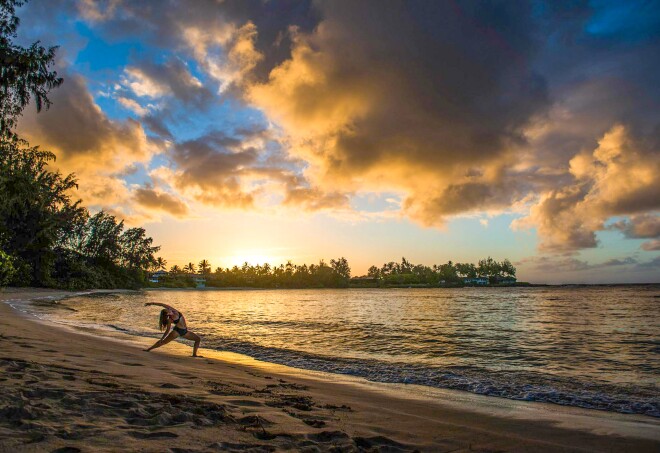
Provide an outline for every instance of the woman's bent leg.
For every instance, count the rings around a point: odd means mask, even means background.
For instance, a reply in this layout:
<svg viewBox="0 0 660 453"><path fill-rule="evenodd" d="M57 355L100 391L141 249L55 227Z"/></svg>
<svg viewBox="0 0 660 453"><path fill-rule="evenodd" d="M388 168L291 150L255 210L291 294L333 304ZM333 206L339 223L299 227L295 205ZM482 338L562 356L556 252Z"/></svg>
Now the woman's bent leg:
<svg viewBox="0 0 660 453"><path fill-rule="evenodd" d="M197 335L189 331L182 337L193 341L194 341L193 353L193 357L197 357L197 351L199 347L201 340L201 338Z"/></svg>

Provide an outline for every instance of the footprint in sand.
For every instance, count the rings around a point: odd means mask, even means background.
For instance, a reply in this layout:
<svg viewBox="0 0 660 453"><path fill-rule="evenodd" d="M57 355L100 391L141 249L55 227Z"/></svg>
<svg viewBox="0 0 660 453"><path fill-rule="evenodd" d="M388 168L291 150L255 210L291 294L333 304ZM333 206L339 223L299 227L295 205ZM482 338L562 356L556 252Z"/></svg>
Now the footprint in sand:
<svg viewBox="0 0 660 453"><path fill-rule="evenodd" d="M382 436L375 436L370 438L354 437L353 440L355 444L358 448L371 451L371 450L382 451L380 450L395 451L410 451L412 450L408 445L402 444L386 437Z"/></svg>
<svg viewBox="0 0 660 453"><path fill-rule="evenodd" d="M272 446L261 444L245 444L241 443L215 442L207 447L211 449L224 451L231 452L243 452L247 451L262 452L271 452L276 450L276 448Z"/></svg>
<svg viewBox="0 0 660 453"><path fill-rule="evenodd" d="M159 386L162 388L173 389L180 389L181 387L181 386L171 383L165 383Z"/></svg>
<svg viewBox="0 0 660 453"><path fill-rule="evenodd" d="M320 420L307 419L303 419L304 423L315 428L321 428L326 426L326 424L324 421Z"/></svg>
<svg viewBox="0 0 660 453"><path fill-rule="evenodd" d="M236 406L243 407L259 407L264 405L260 402L251 400L228 400L227 403L232 404Z"/></svg>
<svg viewBox="0 0 660 453"><path fill-rule="evenodd" d="M274 423L258 415L251 415L239 419L236 421L240 424L247 427L261 427L270 426Z"/></svg>
<svg viewBox="0 0 660 453"><path fill-rule="evenodd" d="M128 434L136 438L141 439L156 439L171 438L175 438L180 437L175 433L166 431L154 432L129 431Z"/></svg>

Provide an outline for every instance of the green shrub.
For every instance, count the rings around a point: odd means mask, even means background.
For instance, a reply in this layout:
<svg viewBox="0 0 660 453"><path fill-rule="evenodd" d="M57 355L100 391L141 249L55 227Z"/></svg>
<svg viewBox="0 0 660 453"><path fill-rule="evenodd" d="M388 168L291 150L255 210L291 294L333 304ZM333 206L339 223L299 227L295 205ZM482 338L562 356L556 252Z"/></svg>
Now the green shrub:
<svg viewBox="0 0 660 453"><path fill-rule="evenodd" d="M13 258L1 250L0 251L0 287L6 286L8 284L12 281L16 271Z"/></svg>

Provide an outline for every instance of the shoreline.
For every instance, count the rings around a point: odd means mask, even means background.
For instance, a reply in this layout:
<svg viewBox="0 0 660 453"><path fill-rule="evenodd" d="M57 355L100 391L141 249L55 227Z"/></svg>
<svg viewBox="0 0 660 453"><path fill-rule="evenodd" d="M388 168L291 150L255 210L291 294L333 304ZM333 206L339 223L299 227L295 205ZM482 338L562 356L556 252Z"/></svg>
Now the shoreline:
<svg viewBox="0 0 660 453"><path fill-rule="evenodd" d="M507 451L600 451L605 450L656 451L660 446L660 422L650 417L625 415L563 407L541 403L529 403L424 387L372 383L356 378L302 370L262 362L237 354L203 350L204 359L190 359L190 347L177 343L148 354L139 350L154 339L117 334L118 341L52 325L17 312L6 303L11 299L58 298L82 294L62 291L24 289L0 291L0 348L5 394L0 397L0 410L11 423L0 420L0 451L22 448L35 451L71 446L84 450L113 451L120 444L147 451L162 451L171 446L208 451L257 448L263 450L289 448L298 449L312 446L326 452L333 444L347 451L372 448L393 451L473 451L497 449ZM95 392L101 400L122 394L127 414L118 414L119 409L97 408L82 418L68 412L64 395L58 400L55 389L75 400L84 400ZM182 399L183 406L152 412L153 401L164 407L171 397ZM200 406L215 416L209 418L194 412ZM27 403L19 396L29 394Z"/></svg>
<svg viewBox="0 0 660 453"><path fill-rule="evenodd" d="M660 286L660 283L600 283L596 284L580 283L545 284L541 283L530 283L523 285L482 285L460 286L415 286L399 285L383 287L377 286L359 286L319 288L313 287L290 288L268 287L217 287L209 286L197 288L195 287L144 287L133 291L166 291L187 290L204 291L208 290L227 291L273 290L342 290L397 289L468 289L472 288L493 289L532 288L543 288L547 287L554 288L589 287L621 287L632 286L636 287L655 286ZM121 289L106 291L122 291Z"/></svg>

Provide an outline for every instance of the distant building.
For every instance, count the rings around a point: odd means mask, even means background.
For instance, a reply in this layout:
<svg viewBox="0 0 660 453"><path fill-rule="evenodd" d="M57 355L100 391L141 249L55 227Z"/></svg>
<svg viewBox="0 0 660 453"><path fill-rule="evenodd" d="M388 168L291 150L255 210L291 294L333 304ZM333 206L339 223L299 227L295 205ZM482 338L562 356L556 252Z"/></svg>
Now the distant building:
<svg viewBox="0 0 660 453"><path fill-rule="evenodd" d="M204 288L206 284L206 278L202 275L204 274L196 274L192 276L194 282L196 286L196 288Z"/></svg>
<svg viewBox="0 0 660 453"><path fill-rule="evenodd" d="M349 285L353 287L362 287L366 288L377 287L379 286L379 279L376 277L369 277L364 276L360 277L354 277L349 280Z"/></svg>
<svg viewBox="0 0 660 453"><path fill-rule="evenodd" d="M376 277L354 277L350 279L351 284L352 283L378 283L379 279Z"/></svg>
<svg viewBox="0 0 660 453"><path fill-rule="evenodd" d="M484 286L489 284L489 280L488 277L478 276L480 277L468 277L463 279L463 282L465 285Z"/></svg>
<svg viewBox="0 0 660 453"><path fill-rule="evenodd" d="M160 270L150 275L152 276L149 277L149 282L154 283L159 283L165 279L169 274L168 272L163 270Z"/></svg>
<svg viewBox="0 0 660 453"><path fill-rule="evenodd" d="M494 279L494 283L497 284L508 285L512 285L516 283L517 281L518 280L514 277L504 277L496 276Z"/></svg>

